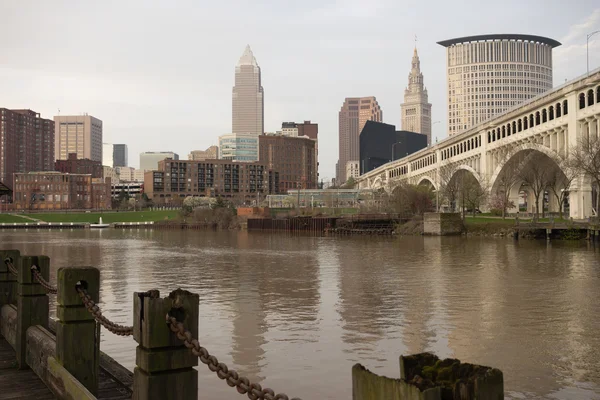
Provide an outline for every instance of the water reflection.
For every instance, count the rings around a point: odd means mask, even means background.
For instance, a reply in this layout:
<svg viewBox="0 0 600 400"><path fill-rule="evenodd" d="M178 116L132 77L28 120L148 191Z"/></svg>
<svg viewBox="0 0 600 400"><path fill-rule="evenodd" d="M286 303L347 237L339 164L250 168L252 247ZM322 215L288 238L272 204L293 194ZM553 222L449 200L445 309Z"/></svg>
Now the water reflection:
<svg viewBox="0 0 600 400"><path fill-rule="evenodd" d="M132 324L132 292L157 288L165 295L179 287L200 293L200 332L203 344L223 361L260 383L302 398L338 399L351 397L350 366L359 361L378 373L398 376L398 355L428 351L503 369L508 398L600 399L600 354L599 315L600 252L593 246L568 243L450 238L317 238L237 232L209 232L120 230L65 230L61 231L0 231L0 248L17 248L27 254L46 254L51 257L52 283L60 266L93 265L101 269L101 304L105 314L119 323ZM122 338L103 332L102 349L130 368L134 365L135 343L129 338ZM200 366L200 384L205 398L235 398L237 394Z"/></svg>

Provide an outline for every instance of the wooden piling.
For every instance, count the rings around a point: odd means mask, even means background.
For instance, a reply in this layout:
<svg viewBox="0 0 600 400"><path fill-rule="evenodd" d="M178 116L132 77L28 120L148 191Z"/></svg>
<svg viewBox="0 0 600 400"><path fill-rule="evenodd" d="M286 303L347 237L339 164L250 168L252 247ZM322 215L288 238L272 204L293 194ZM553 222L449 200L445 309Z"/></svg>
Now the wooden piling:
<svg viewBox="0 0 600 400"><path fill-rule="evenodd" d="M19 250L0 250L0 306L7 304L16 304L16 292L17 278L10 271L5 261L8 260L12 260L12 263L17 269L20 264L20 254Z"/></svg>
<svg viewBox="0 0 600 400"><path fill-rule="evenodd" d="M198 366L198 357L193 355L170 329L166 322L166 317L168 313L175 317L186 326L194 338L198 338L199 296L180 289L173 292L166 298L160 298L158 290L134 294L134 338L139 345L136 349L136 365L134 373L133 400L198 400L198 379L197 370L192 367Z"/></svg>
<svg viewBox="0 0 600 400"><path fill-rule="evenodd" d="M18 273L17 278L17 315L16 352L16 357L19 369L24 369L28 368L26 360L26 334L27 330L30 326L39 325L47 328L49 315L49 299L45 290L33 276L31 268L33 265L37 266L43 278L49 281L49 273L50 261L47 256L23 256L17 268Z"/></svg>
<svg viewBox="0 0 600 400"><path fill-rule="evenodd" d="M95 302L99 302L99 289L100 275L98 269L91 267L67 267L58 269L58 278L56 340L56 360L61 365L93 394L97 396L98 390L99 348L100 338L94 317L87 311L76 289L78 282L82 285Z"/></svg>

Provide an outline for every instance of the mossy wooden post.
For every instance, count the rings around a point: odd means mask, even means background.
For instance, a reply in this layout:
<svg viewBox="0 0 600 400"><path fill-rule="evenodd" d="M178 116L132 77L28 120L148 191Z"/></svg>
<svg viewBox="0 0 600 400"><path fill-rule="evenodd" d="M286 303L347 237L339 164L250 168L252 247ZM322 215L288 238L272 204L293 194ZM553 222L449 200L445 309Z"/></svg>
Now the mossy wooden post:
<svg viewBox="0 0 600 400"><path fill-rule="evenodd" d="M28 327L36 325L40 325L46 328L48 327L49 308L49 299L45 290L33 276L31 269L33 265L37 266L42 276L45 280L49 280L49 271L50 261L47 256L23 256L17 268L17 323L16 344L15 348L17 362L20 369L28 368L26 361L26 334Z"/></svg>
<svg viewBox="0 0 600 400"><path fill-rule="evenodd" d="M86 310L76 289L77 284L81 283L93 300L98 304L99 300L99 289L100 275L98 269L91 267L67 267L58 269L57 287L58 289L57 300L56 351L56 359L61 365L93 394L97 396L98 390L99 349L100 337L97 333L95 318Z"/></svg>
<svg viewBox="0 0 600 400"><path fill-rule="evenodd" d="M12 263L17 269L20 264L20 254L19 250L0 250L0 306L7 304L16 304L16 284L17 278L10 271L6 263L7 260L12 260Z"/></svg>
<svg viewBox="0 0 600 400"><path fill-rule="evenodd" d="M136 349L136 365L134 372L133 399L138 400L198 400L198 379L197 370L192 367L198 366L198 358L191 353L170 329L166 322L166 314L170 313L186 326L194 338L198 338L199 304L199 295L178 289L165 298L161 298L157 290L146 293L134 293L134 338L139 345ZM219 379L215 377L215 384L219 384Z"/></svg>

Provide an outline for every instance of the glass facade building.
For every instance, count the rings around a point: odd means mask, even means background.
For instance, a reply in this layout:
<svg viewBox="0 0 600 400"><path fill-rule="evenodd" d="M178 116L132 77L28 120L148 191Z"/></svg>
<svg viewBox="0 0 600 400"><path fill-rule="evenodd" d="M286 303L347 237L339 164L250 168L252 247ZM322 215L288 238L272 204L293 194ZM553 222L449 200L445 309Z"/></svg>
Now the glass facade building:
<svg viewBox="0 0 600 400"><path fill-rule="evenodd" d="M259 160L259 139L258 135L250 134L238 134L235 133L231 134L223 135L219 137L219 159L229 160L237 162L254 162Z"/></svg>

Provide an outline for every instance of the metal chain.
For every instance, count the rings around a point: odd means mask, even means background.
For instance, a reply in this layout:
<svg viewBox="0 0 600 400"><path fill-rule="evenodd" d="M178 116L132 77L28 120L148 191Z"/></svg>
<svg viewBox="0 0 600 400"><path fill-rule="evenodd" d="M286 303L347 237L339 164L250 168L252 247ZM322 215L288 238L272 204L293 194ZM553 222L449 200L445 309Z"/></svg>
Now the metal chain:
<svg viewBox="0 0 600 400"><path fill-rule="evenodd" d="M16 269L12 263L12 259L10 258L6 258L5 260L5 264L6 264L9 270L9 272L16 276L18 275L18 273Z"/></svg>
<svg viewBox="0 0 600 400"><path fill-rule="evenodd" d="M207 350L199 344L199 341L193 337L190 331L186 329L184 325L173 317L167 314L166 321L172 332L176 333L179 340L183 341L184 345L207 366L213 372L215 372L220 379L225 380L230 387L236 387L239 394L247 394L248 398L254 400L290 400L287 395L283 394L275 394L273 390L269 388L262 388L260 384L250 382L248 378L239 376L235 370L229 370L225 363L220 363L216 357L209 354ZM291 400L300 400L298 397Z"/></svg>
<svg viewBox="0 0 600 400"><path fill-rule="evenodd" d="M34 277L38 282L43 287L51 294L57 294L57 288L52 286L52 285L43 278L39 270L38 266L34 265L32 265L31 270L32 272Z"/></svg>
<svg viewBox="0 0 600 400"><path fill-rule="evenodd" d="M108 330L113 333L120 336L129 336L133 335L133 327L120 325L112 322L102 315L100 308L96 304L91 297L84 288L79 284L76 288L79 295L84 305L89 312L94 316L95 320L103 326Z"/></svg>

